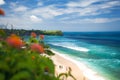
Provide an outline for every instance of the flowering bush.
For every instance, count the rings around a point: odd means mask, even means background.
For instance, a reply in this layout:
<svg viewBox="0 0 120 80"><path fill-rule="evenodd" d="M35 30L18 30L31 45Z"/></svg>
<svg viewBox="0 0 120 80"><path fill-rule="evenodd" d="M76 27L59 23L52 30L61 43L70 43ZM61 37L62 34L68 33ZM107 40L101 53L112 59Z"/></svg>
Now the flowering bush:
<svg viewBox="0 0 120 80"><path fill-rule="evenodd" d="M2 38L0 42L0 80L60 80L56 77L55 76L54 69L54 65L51 59L45 56L43 56L37 53L41 53L45 52L45 47L40 44L42 43L30 42L26 47L25 45L26 41L24 41L18 36L14 34L11 35L5 38L2 37L3 35L0 37ZM32 38L36 38L35 36L33 37L32 35ZM24 47L26 48L21 48Z"/></svg>
<svg viewBox="0 0 120 80"><path fill-rule="evenodd" d="M36 33L32 32L31 35L31 37L36 38L37 34L36 36Z"/></svg>
<svg viewBox="0 0 120 80"><path fill-rule="evenodd" d="M50 50L48 46L48 45L45 44L43 40L43 35L41 41L38 41L36 38L37 35L34 35L34 37L32 32L32 35L29 41L30 41L28 45L25 44L29 42L24 41L18 36L14 34L12 34L9 36L5 38L5 36L3 39L4 34L2 34L1 33L0 38L3 38L0 41L0 80L61 80L61 77L65 75L66 77L70 76L75 80L76 80L71 74L71 70L67 73L62 73L58 76L56 78L55 73L55 67L52 60L49 58L45 56L41 55L40 54L42 53L50 55L55 55ZM36 40L35 41L31 41L32 40ZM4 33L3 30L2 33ZM39 54L37 53L41 53ZM39 42L41 43L38 43Z"/></svg>
<svg viewBox="0 0 120 80"><path fill-rule="evenodd" d="M31 50L34 51L35 51L39 53L44 53L44 49L43 46L39 45L41 44L33 43L35 44L31 44Z"/></svg>
<svg viewBox="0 0 120 80"><path fill-rule="evenodd" d="M40 35L40 39L44 39L44 35Z"/></svg>
<svg viewBox="0 0 120 80"><path fill-rule="evenodd" d="M19 38L21 37L19 37L14 34L13 34L7 38L6 41L8 45L14 48L21 48L24 44L22 40Z"/></svg>

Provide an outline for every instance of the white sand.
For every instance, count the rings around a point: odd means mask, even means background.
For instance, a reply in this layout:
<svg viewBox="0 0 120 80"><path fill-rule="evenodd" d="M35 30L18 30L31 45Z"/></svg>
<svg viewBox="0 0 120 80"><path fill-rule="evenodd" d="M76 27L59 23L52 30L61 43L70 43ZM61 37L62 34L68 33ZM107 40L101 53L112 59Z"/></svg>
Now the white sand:
<svg viewBox="0 0 120 80"><path fill-rule="evenodd" d="M51 51L55 53L54 57L53 55L52 58L51 58L56 66L55 72L56 70L56 75L60 74L61 73L67 72L69 67L72 69L72 74L76 79L77 80L106 80L104 78L97 74L97 72L95 72L82 63L80 61L79 63L74 60L70 58L65 56L65 55L60 54L60 53L53 50ZM64 80L74 80L70 78L66 79Z"/></svg>
<svg viewBox="0 0 120 80"><path fill-rule="evenodd" d="M67 59L66 59L63 57L57 54L57 52L56 52L52 50L52 51L56 53L55 55L50 58L52 59L54 63L56 68L55 67L56 76L60 74L61 73L69 72L68 71L69 66L72 70L72 73L71 73L76 79L77 80L88 80L84 78L86 77L84 77L83 73L76 64L72 62ZM74 80L72 78L68 77L68 78L64 80Z"/></svg>

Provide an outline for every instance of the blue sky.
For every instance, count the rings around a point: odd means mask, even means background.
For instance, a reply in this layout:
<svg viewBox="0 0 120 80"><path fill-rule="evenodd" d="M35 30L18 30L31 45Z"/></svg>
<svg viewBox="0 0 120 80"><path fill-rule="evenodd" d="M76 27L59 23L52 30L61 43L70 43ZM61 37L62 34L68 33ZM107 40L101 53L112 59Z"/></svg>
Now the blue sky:
<svg viewBox="0 0 120 80"><path fill-rule="evenodd" d="M14 25L14 28L19 29L32 29L53 30L72 31L120 31L120 0L0 0L0 8L4 9L4 10L6 14L5 16L0 16L0 25L7 24L8 24L9 29L11 24Z"/></svg>

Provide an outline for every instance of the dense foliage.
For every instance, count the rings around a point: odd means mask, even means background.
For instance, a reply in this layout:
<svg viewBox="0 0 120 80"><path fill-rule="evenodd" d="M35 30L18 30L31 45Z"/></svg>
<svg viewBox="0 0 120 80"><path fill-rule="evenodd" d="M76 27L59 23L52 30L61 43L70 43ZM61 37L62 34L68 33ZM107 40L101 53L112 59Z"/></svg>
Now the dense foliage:
<svg viewBox="0 0 120 80"><path fill-rule="evenodd" d="M17 29L4 29L4 30L7 34L8 35L13 33L18 35L21 36L28 35L28 36L32 33L30 32L34 32L38 35L40 34L49 35L57 35L62 36L63 35L62 31L56 30L51 31L37 30L31 30ZM1 25L0 27L2 27Z"/></svg>
<svg viewBox="0 0 120 80"><path fill-rule="evenodd" d="M49 47L45 45L43 41L43 36L45 35L41 35L40 39L38 41L35 37L35 32L34 34L32 33L30 38L28 42L23 41L20 37L14 34L12 34L9 36L3 37L5 34L3 30L0 30L0 80L58 80L55 76L54 65L51 59L45 55L48 54L53 55L52 51L51 53L50 53Z"/></svg>

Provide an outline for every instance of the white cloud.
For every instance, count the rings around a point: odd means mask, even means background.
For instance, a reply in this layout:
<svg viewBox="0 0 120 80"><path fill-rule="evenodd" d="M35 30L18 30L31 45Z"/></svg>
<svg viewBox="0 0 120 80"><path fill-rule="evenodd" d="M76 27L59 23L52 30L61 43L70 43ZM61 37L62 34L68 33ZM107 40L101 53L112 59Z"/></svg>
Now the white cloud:
<svg viewBox="0 0 120 80"><path fill-rule="evenodd" d="M29 13L30 15L30 13L33 14L41 16L41 17L46 19L53 18L56 16L58 16L62 14L64 14L60 11L61 10L53 6L45 6L47 7L42 7L31 10Z"/></svg>
<svg viewBox="0 0 120 80"><path fill-rule="evenodd" d="M19 12L26 11L28 8L24 6L19 6L15 8L14 9L15 12Z"/></svg>
<svg viewBox="0 0 120 80"><path fill-rule="evenodd" d="M111 8L115 7L116 6L120 6L120 1L116 0L111 1L105 0L82 0L78 2L70 2L67 4L65 5L67 6L66 13L76 13L80 14L76 16L85 16L94 15L98 15L106 13L110 13L111 12ZM95 2L102 2L99 4L94 4L92 3L97 3Z"/></svg>
<svg viewBox="0 0 120 80"><path fill-rule="evenodd" d="M13 7L14 11L18 12L19 11L24 11L23 15L30 15L28 16L35 15L41 17L44 19L52 19L56 17L57 16L63 15L64 18L64 15L69 15L69 18L71 18L71 15L75 15L73 16L77 18L78 17L84 16L85 17L90 16L94 16L106 13L110 13L111 11L110 7L111 8L117 6L119 6L120 1L115 1L99 0L85 0L83 1L84 0L77 2L67 2L69 3L64 6L68 6L65 8L59 8L55 5L43 6L31 9L32 10L28 10L28 8L24 6L18 6L15 4L11 4L15 7L14 8ZM104 3L98 4L92 4L98 2L99 2L101 1L105 1ZM38 4L43 5L43 3L42 2L38 2ZM73 6L75 7L71 7L72 5L72 3L74 4ZM80 6L82 7L77 7ZM71 6L70 5L71 3Z"/></svg>
<svg viewBox="0 0 120 80"><path fill-rule="evenodd" d="M5 1L4 0L0 0L0 5L6 4L5 3Z"/></svg>
<svg viewBox="0 0 120 80"><path fill-rule="evenodd" d="M43 3L42 2L38 2L37 5L39 6L43 6Z"/></svg>
<svg viewBox="0 0 120 80"><path fill-rule="evenodd" d="M102 14L109 13L111 12L111 8L115 7L116 6L120 6L120 1L116 0L109 0L111 1L105 0L81 0L78 2L68 2L65 6L64 4L65 8L58 8L58 6L54 5L49 5L45 6L45 4L43 7L43 3L39 2L38 3L37 7L31 9L23 5L19 5L19 3L10 3L11 7L11 8L14 12L13 16L9 15L9 17L5 16L8 18L2 18L0 19L0 23L4 23L6 24L8 22L14 25L19 26L30 26L41 23L41 24L45 22L46 22L45 24L48 24L49 22L47 23L47 21L49 21L53 22L58 21L58 23L64 22L65 23L77 23L75 24L84 23L106 23L115 21L119 21L120 19L120 18L96 18L98 17L94 18L86 18L89 16L93 17L94 16ZM95 4L93 3L99 2L101 1L105 1L106 2L102 2L99 4ZM18 16L21 15L21 17Z"/></svg>
<svg viewBox="0 0 120 80"><path fill-rule="evenodd" d="M38 16L32 15L31 16L29 15L26 16L26 15L19 16L15 15L13 16L5 17L1 17L0 20L0 24L4 24L4 25L8 24L8 28L11 28L11 24L14 25L15 30L16 29L34 29L38 26L35 26L40 23L41 25L42 23L42 19L37 17Z"/></svg>
<svg viewBox="0 0 120 80"><path fill-rule="evenodd" d="M84 19L83 21L89 22L90 23L104 23L112 21L111 20L107 18L95 18L93 19Z"/></svg>
<svg viewBox="0 0 120 80"><path fill-rule="evenodd" d="M120 1L111 1L109 2L108 2L104 4L99 5L98 7L100 7L102 9L110 8L116 6L120 6Z"/></svg>
<svg viewBox="0 0 120 80"><path fill-rule="evenodd" d="M12 8L17 6L17 3L15 2L10 2L10 7Z"/></svg>
<svg viewBox="0 0 120 80"><path fill-rule="evenodd" d="M75 23L80 24L93 23L97 23L95 24L102 23L107 23L116 21L120 21L120 18L85 18L83 19L70 20L63 20L63 18L61 22L66 23L72 23L77 24Z"/></svg>
<svg viewBox="0 0 120 80"><path fill-rule="evenodd" d="M78 2L70 2L66 5L69 7L86 7L93 4L93 3L101 1L102 0L82 0Z"/></svg>
<svg viewBox="0 0 120 80"><path fill-rule="evenodd" d="M16 28L19 29L24 29L22 28L26 29L24 28L28 29L30 25L31 26L32 25L30 21L29 20L29 19L21 17L18 17L14 15L14 17L4 17L0 18L0 24L6 24L4 25L8 24L8 28L11 28L11 25L14 25L15 30Z"/></svg>
<svg viewBox="0 0 120 80"><path fill-rule="evenodd" d="M30 17L31 21L36 22L41 22L42 20L43 19L36 17L38 16L32 15Z"/></svg>
<svg viewBox="0 0 120 80"><path fill-rule="evenodd" d="M94 19L87 19L84 21L88 21L94 23L106 23L116 21L120 21L120 18L96 18Z"/></svg>
<svg viewBox="0 0 120 80"><path fill-rule="evenodd" d="M12 11L17 12L24 12L22 11L26 12L29 8L23 5L20 5L19 2L10 2L10 7Z"/></svg>

